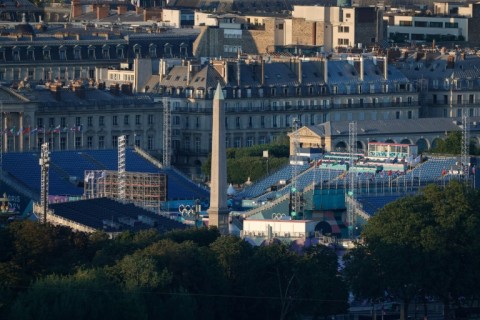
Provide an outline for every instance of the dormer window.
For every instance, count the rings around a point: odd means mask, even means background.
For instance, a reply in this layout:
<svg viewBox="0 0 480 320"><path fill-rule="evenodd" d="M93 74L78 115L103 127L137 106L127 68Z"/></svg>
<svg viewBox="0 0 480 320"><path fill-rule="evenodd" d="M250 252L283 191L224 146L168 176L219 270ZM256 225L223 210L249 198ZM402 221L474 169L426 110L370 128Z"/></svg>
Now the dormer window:
<svg viewBox="0 0 480 320"><path fill-rule="evenodd" d="M6 61L5 60L5 48L1 47L0 48L0 60Z"/></svg>
<svg viewBox="0 0 480 320"><path fill-rule="evenodd" d="M122 59L124 58L124 46L122 45L118 45L116 48L116 54L117 58Z"/></svg>
<svg viewBox="0 0 480 320"><path fill-rule="evenodd" d="M67 60L66 49L64 46L60 46L59 49L59 54L60 60Z"/></svg>
<svg viewBox="0 0 480 320"><path fill-rule="evenodd" d="M110 46L108 45L104 45L102 48L102 58L105 59L110 59Z"/></svg>
<svg viewBox="0 0 480 320"><path fill-rule="evenodd" d="M51 60L50 47L46 46L43 49L43 59L46 60Z"/></svg>
<svg viewBox="0 0 480 320"><path fill-rule="evenodd" d="M27 49L27 58L30 60L35 60L35 52L33 47L32 46L28 46Z"/></svg>
<svg viewBox="0 0 480 320"><path fill-rule="evenodd" d="M150 44L149 47L149 54L150 58L157 58L157 45L153 44Z"/></svg>
<svg viewBox="0 0 480 320"><path fill-rule="evenodd" d="M185 57L188 57L188 45L183 42L180 45L180 54Z"/></svg>
<svg viewBox="0 0 480 320"><path fill-rule="evenodd" d="M167 42L164 46L164 53L165 55L169 55L171 58L172 54L172 45L168 43Z"/></svg>
<svg viewBox="0 0 480 320"><path fill-rule="evenodd" d="M88 57L89 61L91 59L96 59L95 48L95 46L90 45L88 48Z"/></svg>
<svg viewBox="0 0 480 320"><path fill-rule="evenodd" d="M77 60L81 60L82 58L81 51L81 47L77 45L74 48L74 59Z"/></svg>
<svg viewBox="0 0 480 320"><path fill-rule="evenodd" d="M15 61L20 61L20 49L17 47L13 47L12 52L14 62Z"/></svg>
<svg viewBox="0 0 480 320"><path fill-rule="evenodd" d="M135 44L133 47L133 51L134 55L136 58L140 58L141 56L141 46L139 44Z"/></svg>

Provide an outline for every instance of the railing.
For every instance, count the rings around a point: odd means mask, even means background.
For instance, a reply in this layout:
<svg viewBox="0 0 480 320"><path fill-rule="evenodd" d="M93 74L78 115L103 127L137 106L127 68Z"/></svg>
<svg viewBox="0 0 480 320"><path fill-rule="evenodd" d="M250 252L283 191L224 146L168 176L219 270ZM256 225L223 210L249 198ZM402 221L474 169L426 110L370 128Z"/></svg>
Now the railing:
<svg viewBox="0 0 480 320"><path fill-rule="evenodd" d="M266 204L253 209L245 213L240 214L244 219L252 216L259 213L272 208L277 205L284 201L289 199L289 193L288 193Z"/></svg>

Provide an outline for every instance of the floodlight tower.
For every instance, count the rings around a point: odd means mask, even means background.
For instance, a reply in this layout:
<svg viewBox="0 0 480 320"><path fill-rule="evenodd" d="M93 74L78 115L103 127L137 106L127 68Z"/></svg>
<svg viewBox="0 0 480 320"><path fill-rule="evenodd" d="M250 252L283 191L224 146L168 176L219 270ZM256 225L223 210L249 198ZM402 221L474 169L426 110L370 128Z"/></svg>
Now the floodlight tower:
<svg viewBox="0 0 480 320"><path fill-rule="evenodd" d="M349 123L349 182L348 191L346 195L348 201L346 201L347 205L347 217L349 236L351 239L354 237L355 215L355 207L354 203L355 199L355 180L356 174L353 168L355 164L355 156L357 152L357 125L355 121Z"/></svg>
<svg viewBox="0 0 480 320"><path fill-rule="evenodd" d="M170 103L169 99L165 97L163 100L163 167L170 167L171 157L171 110Z"/></svg>
<svg viewBox="0 0 480 320"><path fill-rule="evenodd" d="M293 160L294 162L292 168L292 174L290 196L290 207L291 209L290 214L294 217L298 215L302 210L301 205L302 207L302 199L301 194L297 188L297 179L298 173L297 169L298 161L298 131L300 123L299 119L295 118L292 120L293 140Z"/></svg>
<svg viewBox="0 0 480 320"><path fill-rule="evenodd" d="M469 116L467 110L464 110L462 118L462 133L461 164L464 181L468 186L469 180L469 144L470 140L469 127Z"/></svg>
<svg viewBox="0 0 480 320"><path fill-rule="evenodd" d="M126 153L125 155L126 147L126 139L125 135L123 135L118 138L118 196L121 201L124 201L126 198Z"/></svg>
<svg viewBox="0 0 480 320"><path fill-rule="evenodd" d="M41 219L43 223L47 223L47 216L48 200L49 180L50 154L48 141L42 144L41 152L41 156L39 160L39 164L41 168L41 196L40 203L43 211L43 215Z"/></svg>

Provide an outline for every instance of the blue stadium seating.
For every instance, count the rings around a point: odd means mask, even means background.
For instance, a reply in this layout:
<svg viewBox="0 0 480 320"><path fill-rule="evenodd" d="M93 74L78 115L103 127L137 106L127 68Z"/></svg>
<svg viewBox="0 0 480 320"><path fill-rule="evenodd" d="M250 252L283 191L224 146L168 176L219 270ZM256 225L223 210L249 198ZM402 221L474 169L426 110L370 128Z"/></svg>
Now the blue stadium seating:
<svg viewBox="0 0 480 320"><path fill-rule="evenodd" d="M78 187L69 182L69 178L73 176L83 182L85 170L118 170L118 152L115 148L110 150L54 151L51 154L51 163L49 175L49 195L72 195L77 196L83 194L83 186ZM126 170L130 172L164 173L168 175L167 199L205 199L209 198L209 191L199 186L177 171L173 169L160 169L138 154L132 149L126 149ZM9 173L11 177L34 192L40 193L40 181L41 179L38 153L5 153L3 156L3 170Z"/></svg>
<svg viewBox="0 0 480 320"><path fill-rule="evenodd" d="M51 204L50 207L56 214L65 218L96 229L107 231L111 231L134 230L151 228L152 226L139 221L139 216L147 217L156 223L156 228L165 231L175 229L185 229L186 225L174 220L152 213L141 208L137 207L132 204L123 204L114 200L105 198L99 198L97 199L85 200L68 202L55 204ZM120 226L119 230L113 229L112 227L104 226L103 220L112 221ZM136 221L133 226L120 222L121 218L128 218Z"/></svg>

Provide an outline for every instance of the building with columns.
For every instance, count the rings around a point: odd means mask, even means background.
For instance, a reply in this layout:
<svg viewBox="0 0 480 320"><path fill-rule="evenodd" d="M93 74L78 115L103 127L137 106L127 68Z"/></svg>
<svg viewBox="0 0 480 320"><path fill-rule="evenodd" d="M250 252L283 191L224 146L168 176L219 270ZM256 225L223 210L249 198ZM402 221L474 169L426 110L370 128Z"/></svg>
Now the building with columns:
<svg viewBox="0 0 480 320"><path fill-rule="evenodd" d="M109 149L117 147L117 140L120 135L127 135L127 146L136 145L157 154L161 149L162 125L163 108L161 104L156 102L150 97L142 95L134 95L124 87L116 87L100 89L78 84L67 86L55 83L50 83L40 88L32 89L24 88L16 90L0 86L0 107L2 111L2 138L4 152L38 151L42 143L48 141L52 150Z"/></svg>

